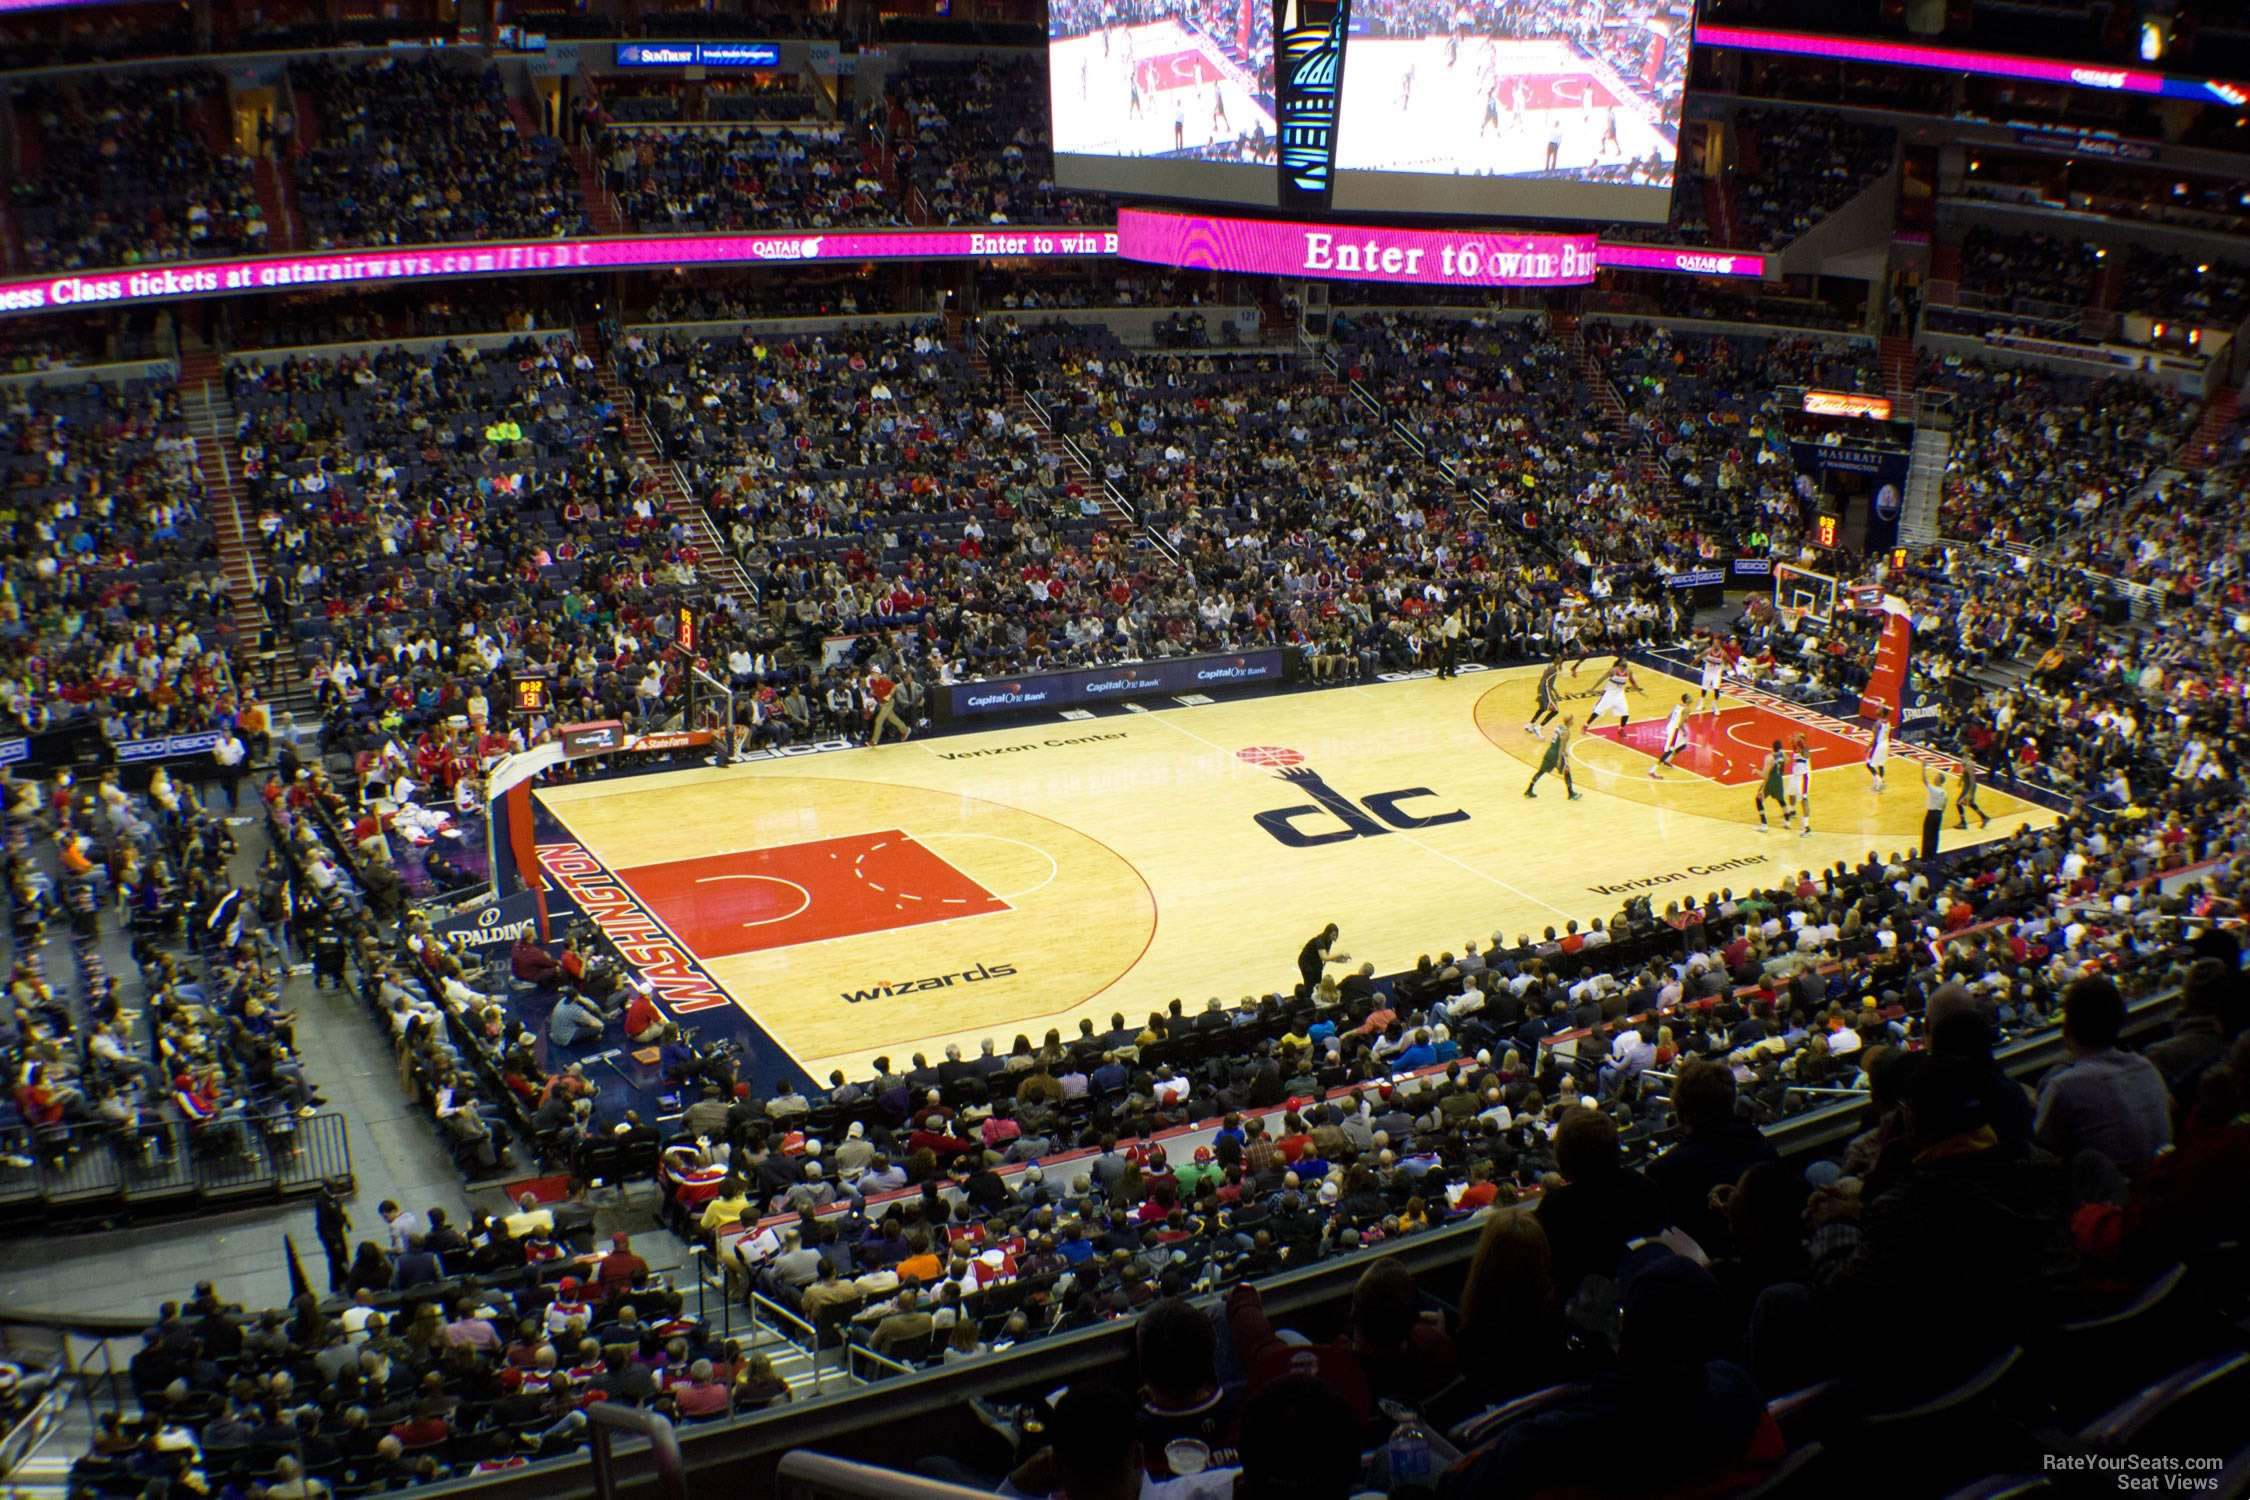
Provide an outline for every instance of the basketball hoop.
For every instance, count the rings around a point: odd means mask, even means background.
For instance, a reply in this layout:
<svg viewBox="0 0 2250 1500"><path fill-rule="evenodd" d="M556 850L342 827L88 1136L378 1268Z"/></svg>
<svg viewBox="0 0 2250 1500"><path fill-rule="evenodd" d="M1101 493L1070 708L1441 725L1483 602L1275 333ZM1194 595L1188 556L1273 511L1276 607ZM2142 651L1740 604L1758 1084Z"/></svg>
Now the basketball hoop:
<svg viewBox="0 0 2250 1500"><path fill-rule="evenodd" d="M1793 635L1801 633L1803 620L1808 612L1804 607L1776 604L1776 612L1780 623L1787 632Z"/></svg>

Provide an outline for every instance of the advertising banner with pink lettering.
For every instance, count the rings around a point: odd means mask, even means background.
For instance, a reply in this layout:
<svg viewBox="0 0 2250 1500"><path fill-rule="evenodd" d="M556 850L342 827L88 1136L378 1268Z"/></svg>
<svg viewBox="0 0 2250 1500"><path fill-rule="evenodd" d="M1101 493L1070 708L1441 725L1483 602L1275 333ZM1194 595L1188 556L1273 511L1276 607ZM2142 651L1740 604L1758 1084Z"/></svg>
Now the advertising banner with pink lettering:
<svg viewBox="0 0 2250 1500"><path fill-rule="evenodd" d="M1120 211L1117 254L1123 258L1168 265L1251 274L1462 286L1565 286L1592 283L1598 268L1596 236L1589 234L1534 234L1353 226L1170 213L1127 208Z"/></svg>
<svg viewBox="0 0 2250 1500"><path fill-rule="evenodd" d="M413 279L445 279L527 273L642 269L730 263L928 259L1070 259L1115 256L1119 235L1106 227L1081 228L1000 226L989 229L866 231L831 234L745 234L698 236L636 236L437 246L174 263L158 266L72 272L0 281L0 313L30 313L64 308Z"/></svg>

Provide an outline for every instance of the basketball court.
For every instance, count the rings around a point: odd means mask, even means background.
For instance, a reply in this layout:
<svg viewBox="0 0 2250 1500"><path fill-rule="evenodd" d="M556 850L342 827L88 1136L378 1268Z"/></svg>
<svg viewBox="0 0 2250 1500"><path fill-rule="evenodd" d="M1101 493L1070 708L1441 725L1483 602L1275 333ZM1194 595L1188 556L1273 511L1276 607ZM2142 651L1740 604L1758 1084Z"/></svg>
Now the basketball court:
<svg viewBox="0 0 2250 1500"><path fill-rule="evenodd" d="M540 789L540 860L570 894L603 889L710 982L706 998L673 1007L707 1035L738 1031L757 1057L825 1079L830 1069L992 1036L1001 1044L1120 1012L1136 1022L1176 997L1196 1011L1214 994L1230 1004L1294 984L1297 949L1328 920L1341 925L1340 949L1389 973L1443 950L1611 915L1633 894L1665 902L1918 844L1923 805L1913 748L1895 744L1887 795L1870 791L1862 730L1742 688L1691 724L1692 747L1660 781L1648 778L1665 712L1696 684L1641 663L1630 728L1582 737L1571 750L1580 801L1550 776L1532 801L1522 794L1545 744L1525 732L1539 669L1528 667L1017 725L988 732ZM1813 836L1758 831L1751 799L1765 747L1802 731L1814 751ZM1950 847L2053 821L2052 812L1986 787L1990 830L1946 836ZM1566 712L1590 709L1605 662L1563 679Z"/></svg>

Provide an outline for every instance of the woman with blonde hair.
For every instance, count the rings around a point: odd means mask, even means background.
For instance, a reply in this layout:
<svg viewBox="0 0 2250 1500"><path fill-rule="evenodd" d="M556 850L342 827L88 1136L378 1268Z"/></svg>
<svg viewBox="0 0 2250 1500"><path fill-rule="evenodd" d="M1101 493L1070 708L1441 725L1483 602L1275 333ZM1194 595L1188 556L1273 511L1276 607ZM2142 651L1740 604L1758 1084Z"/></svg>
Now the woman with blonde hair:
<svg viewBox="0 0 2250 1500"><path fill-rule="evenodd" d="M988 1347L979 1337L977 1320L970 1317L959 1317L954 1324L942 1353L942 1362L946 1367L976 1359L990 1352Z"/></svg>
<svg viewBox="0 0 2250 1500"><path fill-rule="evenodd" d="M769 1357L764 1352L752 1352L737 1368L735 1376L735 1402L737 1410L786 1403L792 1399L793 1393L787 1381L776 1372Z"/></svg>

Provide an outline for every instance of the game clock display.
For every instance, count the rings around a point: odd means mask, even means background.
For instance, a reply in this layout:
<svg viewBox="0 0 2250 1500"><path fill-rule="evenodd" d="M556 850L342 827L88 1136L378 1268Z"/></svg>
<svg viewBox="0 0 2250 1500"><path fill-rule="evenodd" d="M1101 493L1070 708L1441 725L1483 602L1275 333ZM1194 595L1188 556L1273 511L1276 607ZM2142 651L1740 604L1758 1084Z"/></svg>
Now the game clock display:
<svg viewBox="0 0 2250 1500"><path fill-rule="evenodd" d="M1840 518L1833 514L1820 514L1815 519L1814 536L1815 544L1824 549L1834 549L1840 545Z"/></svg>
<svg viewBox="0 0 2250 1500"><path fill-rule="evenodd" d="M513 679L512 686L514 712L527 717L543 715L549 711L551 700L551 686L547 677L527 676Z"/></svg>

